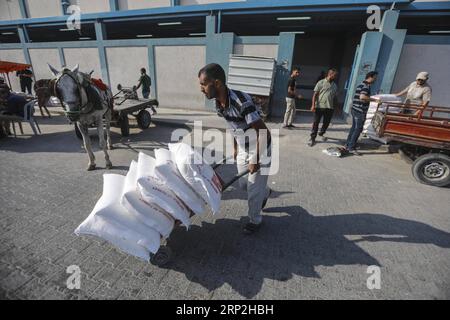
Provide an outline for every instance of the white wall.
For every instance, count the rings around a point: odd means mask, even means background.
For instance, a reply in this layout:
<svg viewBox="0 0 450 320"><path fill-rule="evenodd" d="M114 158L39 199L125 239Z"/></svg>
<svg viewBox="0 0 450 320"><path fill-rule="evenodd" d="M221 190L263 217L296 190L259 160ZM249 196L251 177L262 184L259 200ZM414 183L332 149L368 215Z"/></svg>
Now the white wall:
<svg viewBox="0 0 450 320"><path fill-rule="evenodd" d="M255 44L236 44L233 49L233 53L236 54L241 55L252 56L265 57L277 59L278 51L278 45Z"/></svg>
<svg viewBox="0 0 450 320"><path fill-rule="evenodd" d="M36 80L53 78L53 75L50 70L47 64L48 63L58 70L62 67L60 61L58 49L30 49L29 51L32 65Z"/></svg>
<svg viewBox="0 0 450 320"><path fill-rule="evenodd" d="M71 69L77 64L79 64L79 69L80 71L88 73L92 70L95 72L91 75L95 78L101 78L101 68L99 54L97 48L65 48L63 50L66 63L66 66ZM107 82L107 79L102 79L106 82Z"/></svg>
<svg viewBox="0 0 450 320"><path fill-rule="evenodd" d="M109 0L70 0L70 4L78 5L79 6L81 10L81 14L87 13L106 12L110 11L110 7Z"/></svg>
<svg viewBox="0 0 450 320"><path fill-rule="evenodd" d="M205 4L216 3L235 2L242 2L247 0L180 0L180 5L192 5Z"/></svg>
<svg viewBox="0 0 450 320"><path fill-rule="evenodd" d="M205 46L155 46L156 72L158 96L158 100L161 107L169 107L193 109L204 109L204 105L205 101L203 95L200 91L197 74L199 69L204 66L206 58L206 53Z"/></svg>
<svg viewBox="0 0 450 320"><path fill-rule="evenodd" d="M432 97L430 105L445 106L450 108L450 84L448 77L450 62L450 45L433 45L411 44L404 44L392 89L393 92L397 92L403 89L409 84L414 81L418 72L425 71L429 72L430 76L429 83L432 88Z"/></svg>
<svg viewBox="0 0 450 320"><path fill-rule="evenodd" d="M169 0L119 0L119 6L120 10L126 10L143 9L150 8L163 7L167 7L171 6L171 1Z"/></svg>
<svg viewBox="0 0 450 320"><path fill-rule="evenodd" d="M20 63L26 63L26 61L22 50L20 49L6 49L4 50L0 50L0 60L1 60ZM15 73L9 73L9 77L13 91L20 91L20 85L19 80ZM7 84L9 82L8 81L5 76L5 80ZM0 74L2 77L3 75L4 74Z"/></svg>
<svg viewBox="0 0 450 320"><path fill-rule="evenodd" d="M140 75L140 70L142 67L146 68L148 74L148 51L147 47L108 47L106 50L106 54L112 92L117 93L117 85L120 84L125 87L131 87L138 84L138 82ZM150 79L152 80L151 96L154 97L154 79ZM140 98L142 97L140 88L138 93Z"/></svg>
<svg viewBox="0 0 450 320"><path fill-rule="evenodd" d="M19 0L0 0L0 20L13 20L22 19L19 2Z"/></svg>
<svg viewBox="0 0 450 320"><path fill-rule="evenodd" d="M32 18L46 17L53 16L62 16L62 8L60 0L27 0L27 7L29 15Z"/></svg>

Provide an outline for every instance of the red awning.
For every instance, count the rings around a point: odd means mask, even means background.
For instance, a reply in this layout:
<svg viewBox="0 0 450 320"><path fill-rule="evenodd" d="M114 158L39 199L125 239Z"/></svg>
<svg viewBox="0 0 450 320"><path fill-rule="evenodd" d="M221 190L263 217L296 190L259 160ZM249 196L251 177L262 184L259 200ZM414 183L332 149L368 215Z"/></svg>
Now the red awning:
<svg viewBox="0 0 450 320"><path fill-rule="evenodd" d="M31 67L31 65L27 64L10 62L6 61L0 61L0 73L7 73L11 72L24 70Z"/></svg>

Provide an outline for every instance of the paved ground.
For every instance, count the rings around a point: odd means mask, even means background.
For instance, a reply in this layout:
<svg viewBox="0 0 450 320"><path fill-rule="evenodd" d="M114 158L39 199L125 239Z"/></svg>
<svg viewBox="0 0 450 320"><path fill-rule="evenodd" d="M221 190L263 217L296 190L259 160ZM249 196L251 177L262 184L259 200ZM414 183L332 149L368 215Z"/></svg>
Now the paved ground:
<svg viewBox="0 0 450 320"><path fill-rule="evenodd" d="M312 148L306 147L310 120L301 115L303 122L296 131L280 131L280 172L269 180L275 192L265 212L265 224L259 234L250 237L240 234L241 219L246 213L245 195L235 188L225 194L220 216L197 219L190 231L175 229L169 243L175 253L174 261L162 269L123 254L104 242L94 238L76 237L73 231L92 209L101 193L104 161L100 152L96 153L99 170L86 173L87 157L69 125L62 117L39 119L44 135L35 137L28 135L0 140L0 298L39 299L229 299L233 298L268 299L414 299L450 299L450 189L430 187L416 183L410 173L410 166L397 156L367 145L363 157L333 158L322 153L322 149L344 138L348 129L346 124L334 124L329 131L330 142ZM113 138L116 148L110 154L115 167L111 172L124 173L139 151L149 153L168 142L173 128L159 123L144 132L133 128L130 138L122 139L115 128ZM67 267L76 264L82 271L80 291L66 289ZM366 285L369 265L378 265L381 270L381 289L369 290ZM221 125L207 114L183 114L187 121L202 119L213 128ZM161 111L160 120L181 117L179 111ZM274 129L281 125L271 124Z"/></svg>

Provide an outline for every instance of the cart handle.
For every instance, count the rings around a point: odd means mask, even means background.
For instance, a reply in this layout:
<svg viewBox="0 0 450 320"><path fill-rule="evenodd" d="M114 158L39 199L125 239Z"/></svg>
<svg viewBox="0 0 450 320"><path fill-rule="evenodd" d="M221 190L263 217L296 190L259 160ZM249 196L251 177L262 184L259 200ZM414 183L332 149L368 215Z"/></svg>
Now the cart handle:
<svg viewBox="0 0 450 320"><path fill-rule="evenodd" d="M238 174L232 178L232 179L225 183L222 183L222 191L226 190L229 186L230 186L236 181L242 177L248 174L250 171L248 169L243 172L239 174Z"/></svg>

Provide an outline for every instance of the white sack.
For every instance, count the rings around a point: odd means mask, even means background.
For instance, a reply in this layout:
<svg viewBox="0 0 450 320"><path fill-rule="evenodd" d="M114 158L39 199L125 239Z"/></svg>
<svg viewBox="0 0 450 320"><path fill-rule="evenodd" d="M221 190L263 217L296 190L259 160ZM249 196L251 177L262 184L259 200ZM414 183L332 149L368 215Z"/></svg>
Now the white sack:
<svg viewBox="0 0 450 320"><path fill-rule="evenodd" d="M183 225L187 228L190 226L190 211L188 207L165 185L164 181L154 176L154 170L156 163L155 159L143 153L139 153L138 163L137 168L138 172L137 176L138 180L138 188L142 197L145 201L154 203L166 211L175 219L181 221Z"/></svg>
<svg viewBox="0 0 450 320"><path fill-rule="evenodd" d="M378 107L378 111L385 112L387 107L386 103L399 103L402 101L400 97L397 97L393 94L380 94L378 95L371 96L372 99L375 99L379 101L371 101L369 107L363 129L363 133L372 139L385 144L388 143L386 139L378 137L378 136L374 129L372 124L372 120L377 110L377 107L380 101L382 104ZM400 108L396 107L389 107L389 112L392 113L396 112L400 112Z"/></svg>
<svg viewBox="0 0 450 320"><path fill-rule="evenodd" d="M154 169L155 176L164 182L166 186L176 194L194 213L200 215L204 213L205 209L205 201L194 190L187 182L178 170L170 151L166 149L155 149L156 165Z"/></svg>
<svg viewBox="0 0 450 320"><path fill-rule="evenodd" d="M210 206L213 213L214 214L218 213L220 209L221 195L221 184L219 178L211 166L203 161L202 156L186 143L174 143L168 145L179 171L183 177L203 199Z"/></svg>
<svg viewBox="0 0 450 320"><path fill-rule="evenodd" d="M132 161L129 171L126 178L123 196L121 198L121 205L143 223L159 232L163 237L168 237L174 226L174 220L169 213L164 210L153 203L145 200L141 197L140 193L137 188L137 172L138 166L136 162Z"/></svg>
<svg viewBox="0 0 450 320"><path fill-rule="evenodd" d="M144 225L120 205L119 201L125 182L125 177L117 174L104 174L103 194L88 217L78 227L75 231L76 235L84 234L93 235L101 238L109 242L124 251L130 254L148 261L149 259L149 252L156 253L160 245L160 234L153 229Z"/></svg>

